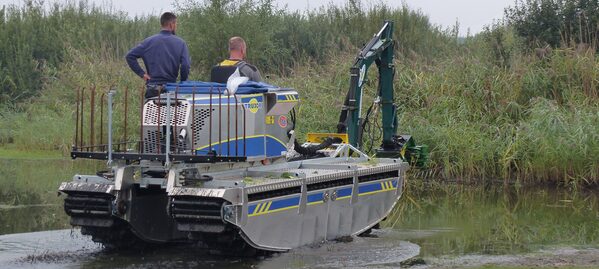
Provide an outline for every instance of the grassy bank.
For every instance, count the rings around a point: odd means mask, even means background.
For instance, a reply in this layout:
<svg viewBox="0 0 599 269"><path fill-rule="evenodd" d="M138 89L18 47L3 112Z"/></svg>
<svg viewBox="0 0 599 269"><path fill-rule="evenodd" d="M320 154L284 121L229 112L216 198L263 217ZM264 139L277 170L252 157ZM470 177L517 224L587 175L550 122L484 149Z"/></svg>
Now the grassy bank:
<svg viewBox="0 0 599 269"><path fill-rule="evenodd" d="M599 107L597 102L599 94L597 80L599 68L599 62L594 55L577 55L567 50L554 52L549 58L542 59L526 56L516 56L511 67L500 67L465 52L436 65L413 68L403 65L398 87L402 109L402 122L407 131L430 145L433 150L433 162L442 176L468 180L481 177L514 178L528 181L581 182L596 182L599 178Z"/></svg>
<svg viewBox="0 0 599 269"><path fill-rule="evenodd" d="M550 58L542 60L522 55L513 61L519 64L509 68L499 67L480 58L472 56L466 51L434 64L426 64L421 61L405 59L395 61L398 68L395 84L401 132L414 135L418 141L429 145L431 149L432 167L438 177L468 181L478 181L482 178L518 180L533 182L595 183L599 180L599 117L598 93L599 61L593 56L572 54L568 51L556 51ZM300 131L333 131L342 103L342 97L348 85L347 71L351 61L350 55L335 57L345 59L343 65L308 66L295 69L294 76L277 80L279 84L293 87L301 91L302 101ZM373 83L365 89L372 94L377 83ZM587 80L592 86L584 88ZM373 73L370 79L375 80Z"/></svg>
<svg viewBox="0 0 599 269"><path fill-rule="evenodd" d="M269 83L297 89L302 99L298 129L301 138L307 132L334 131L349 79L348 70L358 47L374 33L386 17L396 21L396 37L399 46L396 63L395 91L401 132L412 134L419 143L429 144L431 151L431 169L437 178L477 181L488 179L516 179L525 182L552 182L578 185L599 182L599 58L591 51L582 53L568 49L557 49L541 58L522 52L510 31L489 31L467 39L459 46L452 31L442 31L431 25L426 17L405 7L394 9L382 6L364 7L352 0L344 7L330 7L305 14L291 13L275 8L270 1L250 2L240 5L227 1L208 1L180 6L180 35L188 40L194 63L192 79L205 79L206 68L224 56L226 38L232 35L246 36L250 45L250 59L270 76ZM122 116L124 88L130 89L130 108L137 108L141 81L128 68L122 59L123 48L100 44L87 47L66 46L63 58L46 78L41 91L30 99L0 108L0 144L18 150L52 150L68 152L74 131L74 101L77 87L84 87L88 90L95 84L99 96L115 84L118 91L115 113ZM138 114L129 112L128 134L136 136ZM372 96L376 90L375 70L370 71L366 92ZM124 118L118 117L115 122L117 134L123 134ZM142 25L151 28L156 19L148 18ZM236 28L238 20L244 21L244 27ZM369 106L372 98L366 97L364 105Z"/></svg>
<svg viewBox="0 0 599 269"><path fill-rule="evenodd" d="M35 150L28 151L3 148L0 148L0 159L16 159L39 160L60 159L64 158L61 152L56 151L42 150L35 151Z"/></svg>

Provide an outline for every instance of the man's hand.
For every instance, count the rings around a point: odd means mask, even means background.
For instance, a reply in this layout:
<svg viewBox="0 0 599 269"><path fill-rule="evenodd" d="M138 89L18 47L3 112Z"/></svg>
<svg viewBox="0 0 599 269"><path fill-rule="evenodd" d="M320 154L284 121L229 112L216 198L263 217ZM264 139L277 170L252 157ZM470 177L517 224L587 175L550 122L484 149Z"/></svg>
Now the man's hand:
<svg viewBox="0 0 599 269"><path fill-rule="evenodd" d="M150 80L151 78L148 74L144 74L143 77L144 81L146 81L146 82Z"/></svg>

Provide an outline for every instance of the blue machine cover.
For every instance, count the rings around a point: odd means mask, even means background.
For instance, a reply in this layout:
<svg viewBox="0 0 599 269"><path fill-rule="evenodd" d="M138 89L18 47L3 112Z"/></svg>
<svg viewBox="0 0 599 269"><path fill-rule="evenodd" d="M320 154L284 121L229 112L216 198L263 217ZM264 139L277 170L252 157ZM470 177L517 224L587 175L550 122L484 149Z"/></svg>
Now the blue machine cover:
<svg viewBox="0 0 599 269"><path fill-rule="evenodd" d="M214 94L224 93L226 88L226 84L212 82L194 81L185 81L178 83L170 83L166 84L166 90L169 92L174 92L178 88L178 94L192 94L193 91L196 94L208 94L211 92ZM266 83L260 82L248 81L237 88L236 94L250 94L263 93L268 92L269 89L278 89L280 88Z"/></svg>

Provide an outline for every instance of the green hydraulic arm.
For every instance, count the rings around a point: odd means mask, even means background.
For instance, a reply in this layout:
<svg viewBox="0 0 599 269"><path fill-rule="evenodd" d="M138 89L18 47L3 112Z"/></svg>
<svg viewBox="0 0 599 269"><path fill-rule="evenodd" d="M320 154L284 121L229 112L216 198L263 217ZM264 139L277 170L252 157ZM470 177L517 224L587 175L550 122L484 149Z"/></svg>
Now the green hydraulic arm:
<svg viewBox="0 0 599 269"><path fill-rule="evenodd" d="M424 166L428 158L427 146L417 146L411 136L407 135L397 136L397 108L394 102L393 82L395 73L394 58L393 21L386 21L381 29L359 52L354 63L350 69L350 87L340 117L338 128L338 133L348 133L349 142L358 149L362 149L362 134L365 120L362 116L362 102L363 86L370 66L375 63L378 68L379 83L377 93L380 100L382 115L382 128L383 134L381 147L377 151L377 157L401 157L407 161L412 161L419 166Z"/></svg>

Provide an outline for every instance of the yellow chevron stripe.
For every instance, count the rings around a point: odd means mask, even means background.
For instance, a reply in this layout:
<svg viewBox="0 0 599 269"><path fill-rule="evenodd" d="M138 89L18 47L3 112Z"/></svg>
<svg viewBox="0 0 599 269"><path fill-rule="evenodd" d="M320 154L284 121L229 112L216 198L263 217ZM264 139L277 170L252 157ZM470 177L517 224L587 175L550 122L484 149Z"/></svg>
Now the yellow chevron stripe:
<svg viewBox="0 0 599 269"><path fill-rule="evenodd" d="M255 207L254 212L248 215L250 217L262 215L269 213L280 211L284 210L291 209L291 207L282 209L280 210L274 210L269 212L271 206L273 201L269 201L271 202L268 202L257 204L256 209Z"/></svg>
<svg viewBox="0 0 599 269"><path fill-rule="evenodd" d="M381 187L383 191L390 190L392 190L396 188L393 186L393 182L391 181L387 181L385 182L381 182Z"/></svg>
<svg viewBox="0 0 599 269"><path fill-rule="evenodd" d="M295 95L285 95L285 99L287 100L277 101L280 102L291 102L298 101L299 99L299 97Z"/></svg>
<svg viewBox="0 0 599 269"><path fill-rule="evenodd" d="M258 204L255 209L253 214L258 214L260 211L263 204Z"/></svg>
<svg viewBox="0 0 599 269"><path fill-rule="evenodd" d="M266 209L267 203L262 203L262 206L259 212L257 213L264 213L262 212Z"/></svg>
<svg viewBox="0 0 599 269"><path fill-rule="evenodd" d="M379 193L391 191L392 190L378 190L380 191L376 191L365 193L361 193L357 195L361 197L362 196L371 195Z"/></svg>
<svg viewBox="0 0 599 269"><path fill-rule="evenodd" d="M271 210L267 212L260 213L256 213L248 215L250 217L260 216L262 215L274 213L288 210L295 209L299 208L299 206L295 205L297 206L293 206Z"/></svg>
<svg viewBox="0 0 599 269"><path fill-rule="evenodd" d="M258 203L254 212L254 214L255 214L259 213L263 204L259 203L259 205Z"/></svg>

